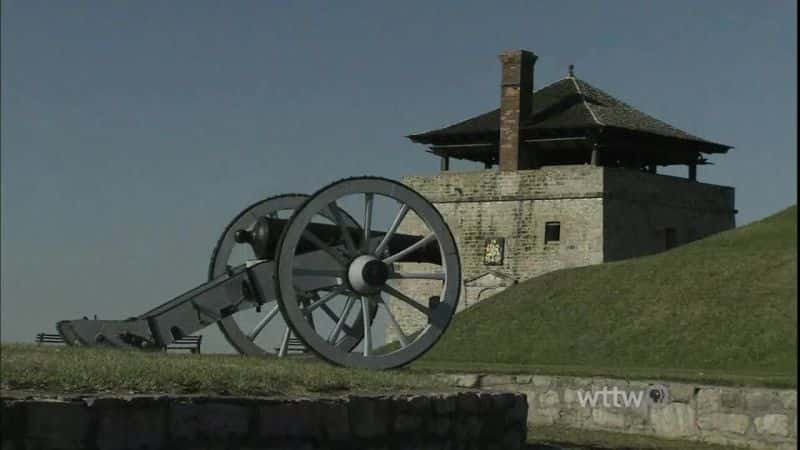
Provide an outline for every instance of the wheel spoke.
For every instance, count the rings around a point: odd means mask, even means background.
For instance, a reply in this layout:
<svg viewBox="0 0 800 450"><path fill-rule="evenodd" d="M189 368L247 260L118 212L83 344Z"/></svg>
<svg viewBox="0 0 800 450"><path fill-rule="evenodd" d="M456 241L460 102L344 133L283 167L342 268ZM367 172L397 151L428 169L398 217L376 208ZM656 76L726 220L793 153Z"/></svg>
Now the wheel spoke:
<svg viewBox="0 0 800 450"><path fill-rule="evenodd" d="M419 279L440 280L444 280L446 275L442 272L425 273L403 272L394 272L389 274L389 279Z"/></svg>
<svg viewBox="0 0 800 450"><path fill-rule="evenodd" d="M353 241L350 231L347 227L342 218L340 210L338 206L335 201L329 204L328 207L334 220L339 228L344 240L346 249L351 255L355 255L357 251L357 247Z"/></svg>
<svg viewBox="0 0 800 450"><path fill-rule="evenodd" d="M436 238L435 233L430 233L422 239L405 249L387 258L383 259L384 264L388 264L393 263L407 255L412 253L417 250L423 247Z"/></svg>
<svg viewBox="0 0 800 450"><path fill-rule="evenodd" d="M263 329L275 316L279 311L279 307L276 303L276 306L271 309L267 314L256 326L247 336L253 342L257 336Z"/></svg>
<svg viewBox="0 0 800 450"><path fill-rule="evenodd" d="M388 304L379 296L375 296L378 297L374 300L383 305L389 317L390 323L397 334L401 344L402 349L403 348L409 345L408 337L405 335L396 319L392 313Z"/></svg>
<svg viewBox="0 0 800 450"><path fill-rule="evenodd" d="M366 357L370 356L372 348L371 325L370 321L369 306L369 298L365 296L361 298L362 313L363 319L362 317L364 328L363 355Z"/></svg>
<svg viewBox="0 0 800 450"><path fill-rule="evenodd" d="M348 261L335 251L312 232L306 228L303 233L303 238L310 242L318 248L323 251L324 251L332 257L342 266L347 266Z"/></svg>
<svg viewBox="0 0 800 450"><path fill-rule="evenodd" d="M408 204L403 204L397 214L392 224L380 243L375 250L375 255L380 257L380 255L386 247L394 234L403 220L409 210Z"/></svg>
<svg viewBox="0 0 800 450"><path fill-rule="evenodd" d="M302 307L300 308L303 313L306 314L310 313L335 297L340 294L345 289L340 287L341 288L336 288L332 289L330 293L318 300L308 306L304 308Z"/></svg>
<svg viewBox="0 0 800 450"><path fill-rule="evenodd" d="M326 304L322 304L319 308L320 309L335 323L337 323L339 319L339 315L338 317L333 310Z"/></svg>
<svg viewBox="0 0 800 450"><path fill-rule="evenodd" d="M363 233L364 231L362 246L362 251L369 253L370 241L371 226L372 222L372 216L374 195L371 193L365 193L364 218L364 226Z"/></svg>
<svg viewBox="0 0 800 450"><path fill-rule="evenodd" d="M288 344L291 333L291 329L287 326L283 336L278 355L279 357L283 357L286 356L287 351L288 347Z"/></svg>
<svg viewBox="0 0 800 450"><path fill-rule="evenodd" d="M327 339L328 342L332 344L336 342L339 334L342 329L355 301L354 297L348 297L345 304L341 315L333 330L332 330Z"/></svg>
<svg viewBox="0 0 800 450"><path fill-rule="evenodd" d="M382 285L381 290L394 297L402 301L426 315L426 316L430 316L430 310L426 307L399 291L387 285Z"/></svg>

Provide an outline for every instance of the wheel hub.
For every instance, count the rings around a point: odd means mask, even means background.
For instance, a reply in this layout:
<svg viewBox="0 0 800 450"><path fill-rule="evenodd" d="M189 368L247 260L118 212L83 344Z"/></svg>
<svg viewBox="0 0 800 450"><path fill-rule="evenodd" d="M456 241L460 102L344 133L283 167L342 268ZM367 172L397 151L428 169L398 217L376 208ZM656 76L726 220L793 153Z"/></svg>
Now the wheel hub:
<svg viewBox="0 0 800 450"><path fill-rule="evenodd" d="M389 277L389 269L387 265L372 255L361 255L354 259L351 263L348 269L348 280L351 286L357 293L368 295L378 293Z"/></svg>

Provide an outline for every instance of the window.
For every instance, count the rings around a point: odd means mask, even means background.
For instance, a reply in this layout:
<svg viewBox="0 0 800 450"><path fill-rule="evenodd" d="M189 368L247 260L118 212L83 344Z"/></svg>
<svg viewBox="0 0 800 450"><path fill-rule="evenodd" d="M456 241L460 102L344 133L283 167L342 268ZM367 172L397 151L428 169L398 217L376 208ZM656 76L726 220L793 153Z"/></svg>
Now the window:
<svg viewBox="0 0 800 450"><path fill-rule="evenodd" d="M545 244L556 243L560 242L560 222L547 222L545 225Z"/></svg>
<svg viewBox="0 0 800 450"><path fill-rule="evenodd" d="M665 228L665 251L675 247L677 245L676 232L675 228Z"/></svg>

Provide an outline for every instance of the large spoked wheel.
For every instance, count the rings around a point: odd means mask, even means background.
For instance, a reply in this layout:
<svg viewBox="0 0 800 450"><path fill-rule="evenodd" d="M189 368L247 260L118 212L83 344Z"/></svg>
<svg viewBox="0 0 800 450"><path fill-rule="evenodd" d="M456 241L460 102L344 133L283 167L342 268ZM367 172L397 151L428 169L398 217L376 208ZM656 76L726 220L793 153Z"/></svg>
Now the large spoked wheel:
<svg viewBox="0 0 800 450"><path fill-rule="evenodd" d="M293 215L283 233L277 252L277 290L281 299L279 305L287 323L308 348L325 360L341 366L377 369L395 368L410 363L431 348L447 328L456 310L460 292L461 273L456 244L448 227L438 211L424 197L402 184L382 178L364 177L342 180L323 188L306 201ZM328 275L341 277L341 284L316 295L317 300L309 304L303 300L308 294L297 287L309 271L298 263L299 249L311 247L329 254L337 263ZM323 237L315 235L313 223L327 208L337 209L346 202L359 203L363 218L357 236L345 232L343 242L331 247ZM312 327L305 318L313 309L325 307L337 301L343 303L339 320L330 331L320 332L321 327ZM339 328L350 320L353 311L363 327L363 340L360 345L349 349L338 344L336 337ZM398 302L407 310L417 315L416 320L425 325L411 333L405 331L392 310L392 302ZM374 230L373 212L379 202L391 205L391 223L382 231ZM438 269L417 273L405 273L396 270L395 262L418 261L435 263ZM385 325L398 337L395 345L377 346L373 336L381 334ZM437 283L433 297L413 298L416 283ZM409 213L414 216L415 238L402 237L398 230ZM373 319L371 312L378 307L385 318L382 323ZM391 285L396 281L402 281L408 294ZM340 229L348 225L334 217Z"/></svg>
<svg viewBox="0 0 800 450"><path fill-rule="evenodd" d="M286 355L295 340L281 315L274 297L267 299L260 312L253 308L238 312L217 322L218 327L231 346L241 354L266 357ZM229 266L234 267L248 260L261 259L248 244L236 242L236 233L241 230L252 232L260 218L287 219L309 198L305 194L289 194L273 197L260 201L246 208L228 224L213 251L209 266L209 280L224 274ZM337 344L345 349L350 349L358 345L363 335L363 328L347 328L343 330L341 339ZM338 217L350 226L358 226L357 222L347 215L339 212ZM309 314L306 318L306 322L311 328L319 318ZM333 212L326 210L321 215L333 220ZM275 255L259 255L265 259L273 260ZM313 301L313 298L304 298L305 302Z"/></svg>

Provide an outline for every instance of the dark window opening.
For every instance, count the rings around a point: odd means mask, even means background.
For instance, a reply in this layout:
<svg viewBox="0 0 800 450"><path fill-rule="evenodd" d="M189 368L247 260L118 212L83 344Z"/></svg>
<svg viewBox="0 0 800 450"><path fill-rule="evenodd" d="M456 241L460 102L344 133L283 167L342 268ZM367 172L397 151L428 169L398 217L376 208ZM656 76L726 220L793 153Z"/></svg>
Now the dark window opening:
<svg viewBox="0 0 800 450"><path fill-rule="evenodd" d="M668 250L675 247L677 245L676 232L675 228L665 228L665 249Z"/></svg>
<svg viewBox="0 0 800 450"><path fill-rule="evenodd" d="M560 240L560 222L547 222L545 225L545 244L554 243L558 243Z"/></svg>

